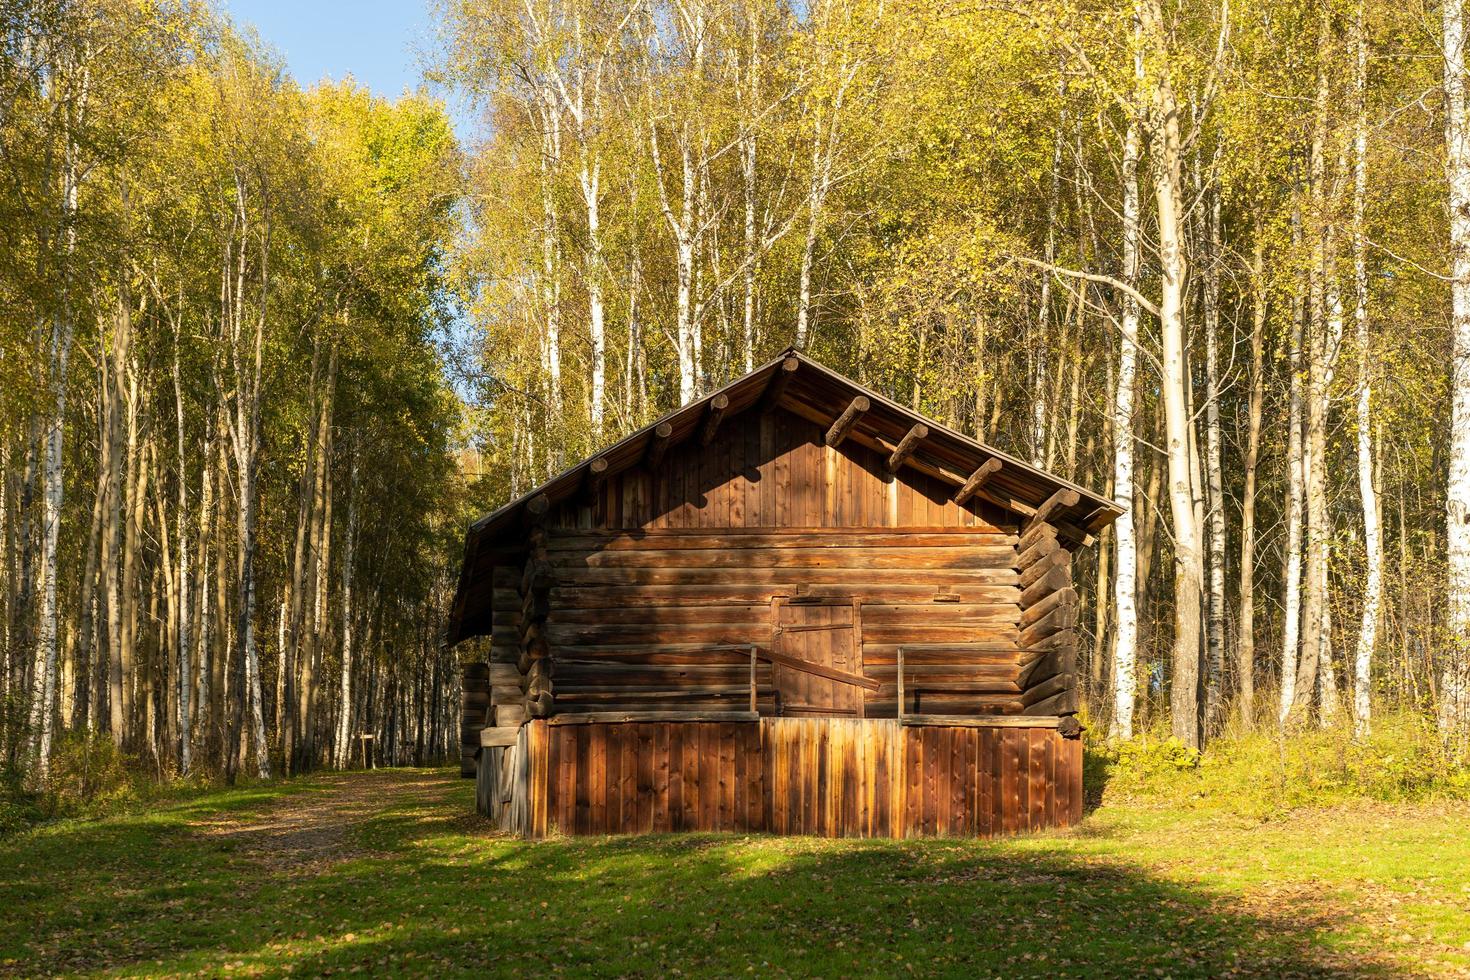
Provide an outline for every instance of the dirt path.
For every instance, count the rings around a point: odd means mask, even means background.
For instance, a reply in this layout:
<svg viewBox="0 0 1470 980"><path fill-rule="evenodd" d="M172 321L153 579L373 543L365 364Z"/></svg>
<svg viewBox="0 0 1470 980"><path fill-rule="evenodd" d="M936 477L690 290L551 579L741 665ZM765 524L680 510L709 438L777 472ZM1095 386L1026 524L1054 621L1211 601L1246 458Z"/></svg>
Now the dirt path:
<svg viewBox="0 0 1470 980"><path fill-rule="evenodd" d="M357 772L316 776L312 788L280 798L265 812L253 814L215 814L195 825L203 835L234 842L241 852L273 873L291 875L315 874L339 862L374 854L354 831L376 815L388 809L405 810L421 819L442 818L444 797L453 786L452 777L441 772L387 769L369 773Z"/></svg>

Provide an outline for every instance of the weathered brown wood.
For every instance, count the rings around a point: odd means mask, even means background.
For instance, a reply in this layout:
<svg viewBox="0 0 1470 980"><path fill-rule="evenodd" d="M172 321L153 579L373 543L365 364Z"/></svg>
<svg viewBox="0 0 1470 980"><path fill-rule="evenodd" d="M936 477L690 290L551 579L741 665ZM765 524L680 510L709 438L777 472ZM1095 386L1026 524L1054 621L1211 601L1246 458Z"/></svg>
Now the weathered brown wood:
<svg viewBox="0 0 1470 980"><path fill-rule="evenodd" d="M482 748L511 746L515 744L519 731L519 726L513 727L488 727L481 729L479 736L480 744Z"/></svg>
<svg viewBox="0 0 1470 980"><path fill-rule="evenodd" d="M824 438L825 444L830 447L835 448L840 445L870 407L869 399L865 396L859 395L851 400L840 416L836 419L828 430Z"/></svg>
<svg viewBox="0 0 1470 980"><path fill-rule="evenodd" d="M879 685L877 681L861 675L793 657L766 647L757 647L757 656L761 659L795 670L837 681L864 689L876 691Z"/></svg>
<svg viewBox="0 0 1470 980"><path fill-rule="evenodd" d="M767 390L722 391L669 420L661 441L656 428L606 450L573 476L548 484L555 499L542 522L527 520L478 550L466 594L479 610L464 621L489 638L488 655L504 674L485 696L467 687L462 712L538 714L525 762L546 772L542 802L527 805L526 824L578 834L689 829L785 830L831 834L971 834L1059 823L1072 811L1070 760L1057 719L1075 704L1076 596L1070 585L1069 550L1098 507L1064 508L1056 481L1037 482L1029 468L982 453L961 453L943 429L911 439L921 421L875 397L821 384L819 374L767 367ZM788 659L751 658L753 644ZM767 722L786 725L772 745ZM920 724L897 726L899 708ZM477 798L497 795L477 782Z"/></svg>
<svg viewBox="0 0 1470 980"><path fill-rule="evenodd" d="M1024 552L1019 554L1016 565L1017 569L1023 571L1030 567L1038 561L1042 560L1059 551L1062 546L1056 537L1041 537Z"/></svg>
<svg viewBox="0 0 1470 980"><path fill-rule="evenodd" d="M526 594L520 608L522 622L532 622L544 620L550 612L550 587L546 588L533 589Z"/></svg>
<svg viewBox="0 0 1470 980"><path fill-rule="evenodd" d="M777 407L800 366L800 361L793 357L787 357L777 368L761 397L757 409L758 414L765 414Z"/></svg>
<svg viewBox="0 0 1470 980"><path fill-rule="evenodd" d="M953 499L956 504L963 504L976 494L989 480L993 476L1003 468L1003 462L998 458L991 457L975 469L954 494Z"/></svg>
<svg viewBox="0 0 1470 980"><path fill-rule="evenodd" d="M646 469L651 472L659 470L670 445L673 431L672 425L667 422L660 422L650 433L644 456L643 464Z"/></svg>
<svg viewBox="0 0 1470 980"><path fill-rule="evenodd" d="M528 500L524 507L529 521L539 521L545 518L550 508L550 498L544 493L540 493Z"/></svg>
<svg viewBox="0 0 1470 980"><path fill-rule="evenodd" d="M667 550L683 549L708 550L730 547L748 548L821 547L846 548L1014 546L1018 539L1015 534L984 526L929 526L908 528L860 527L781 528L775 527L667 528L652 527L638 528L636 533L600 531L593 529L553 529L545 541L549 552L566 551Z"/></svg>
<svg viewBox="0 0 1470 980"><path fill-rule="evenodd" d="M953 715L906 714L901 722L906 726L928 726L989 729L998 728L1017 728L1024 729L1035 728L1052 729L1058 727L1059 719L1041 716L1001 715L977 715L973 716Z"/></svg>
<svg viewBox="0 0 1470 980"><path fill-rule="evenodd" d="M1039 683L1022 693L1021 701L1025 708L1044 701L1061 692L1075 689L1076 683L1076 675L1068 673L1055 675Z"/></svg>
<svg viewBox="0 0 1470 980"><path fill-rule="evenodd" d="M1024 649L1029 647L1037 641L1061 631L1069 630L1076 624L1076 606L1059 606L1040 620L1021 631L1018 642L1020 647Z"/></svg>
<svg viewBox="0 0 1470 980"><path fill-rule="evenodd" d="M656 723L616 726L586 726L590 745L621 731L639 733L623 743L633 746L630 767L653 774L627 789L652 798L623 809L622 823L593 830L736 829L874 836L932 833L988 833L1050 825L1073 819L1071 751L1059 734L1060 719L1050 717L981 719L925 716L918 725L895 728L894 723L824 719L770 719L760 726L667 725L667 738ZM693 737L694 752L675 748L678 731ZM609 815L619 812L610 800ZM654 727L652 739L642 733Z"/></svg>
<svg viewBox="0 0 1470 980"><path fill-rule="evenodd" d="M709 549L657 549L554 553L549 560L553 569L620 568L812 567L902 568L925 569L1011 568L1015 562L1015 550L1003 543L957 547L912 547L894 546L877 548L785 545L774 547L744 548L737 541ZM1067 558L1067 552L1059 552L1064 563Z"/></svg>
<svg viewBox="0 0 1470 980"><path fill-rule="evenodd" d="M1075 606L1077 602L1076 591L1069 587L1060 589L1041 599L1020 612L1019 624L1023 630L1041 619L1060 606Z"/></svg>
<svg viewBox="0 0 1470 980"><path fill-rule="evenodd" d="M1075 671L1075 649L1072 645L1048 651L1021 669L1017 677L1019 684L1024 688L1048 679L1060 673L1069 673Z"/></svg>
<svg viewBox="0 0 1470 980"><path fill-rule="evenodd" d="M1077 491L1067 488L1063 488L1058 490L1045 500L1028 519L1023 528L1023 538L1025 532L1048 522L1057 523L1051 520L1059 511L1075 506L1080 498Z"/></svg>
<svg viewBox="0 0 1470 980"><path fill-rule="evenodd" d="M1057 528L1049 523L1033 524L1027 526L1018 539L1017 544L1018 555L1027 555L1033 547L1044 540L1057 538Z"/></svg>
<svg viewBox="0 0 1470 980"><path fill-rule="evenodd" d="M552 602L556 608L574 608L580 611L625 609L642 603L662 609L729 604L752 604L767 608L772 598L778 596L790 597L799 590L789 582L772 582L762 583L681 584L677 582L633 583L619 586L563 585L552 591ZM860 590L865 602L918 604L926 607L935 602L934 586L910 582L886 581L863 584ZM1013 584L966 584L949 586L961 603L995 603L1015 605L1019 599L1019 589ZM809 597L850 598L857 589L837 582L807 583L799 586Z"/></svg>
<svg viewBox="0 0 1470 980"><path fill-rule="evenodd" d="M556 573L550 562L544 559L533 559L527 563L521 580L520 591L522 595L537 591L550 590L556 583Z"/></svg>
<svg viewBox="0 0 1470 980"><path fill-rule="evenodd" d="M605 456L593 459L585 472L582 494L584 500L592 502L598 499L606 482L606 476L609 466L609 460Z"/></svg>
<svg viewBox="0 0 1470 980"><path fill-rule="evenodd" d="M1069 587L1071 583L1070 567L1058 566L1052 568L1044 575L1034 581L1021 592L1020 605L1022 609L1028 608L1055 591Z"/></svg>
<svg viewBox="0 0 1470 980"><path fill-rule="evenodd" d="M701 446L709 446L714 440L729 407L729 397L722 393L717 393L709 400L701 430L700 442Z"/></svg>
<svg viewBox="0 0 1470 980"><path fill-rule="evenodd" d="M1023 590L1031 585L1038 579L1050 572L1053 568L1070 565L1070 554L1064 550L1059 550L1032 563L1020 572L1019 583Z"/></svg>
<svg viewBox="0 0 1470 980"><path fill-rule="evenodd" d="M958 569L868 568L857 567L812 569L754 566L743 568L713 567L672 568L625 568L621 567L565 568L558 569L557 581L561 585L574 588L671 585L782 586L781 594L793 595L802 584L815 596L818 589L833 586L847 586L846 591L832 594L850 597L860 586L865 598L886 586L912 585L917 572L922 572L930 590L926 598L932 599L934 586L941 584L956 591L968 586L1015 586L1019 578L1012 568L962 568Z"/></svg>
<svg viewBox="0 0 1470 980"><path fill-rule="evenodd" d="M1068 688L1042 701L1033 704L1024 708L1024 712L1029 716L1057 716L1075 714L1079 707L1077 691L1073 688Z"/></svg>
<svg viewBox="0 0 1470 980"><path fill-rule="evenodd" d="M570 714L560 714L548 719L547 724L554 726L588 724L606 724L652 722L754 722L759 720L758 715L747 711L704 711L652 710L646 711L593 712Z"/></svg>
<svg viewBox="0 0 1470 980"><path fill-rule="evenodd" d="M922 443L929 435L928 426L922 423L915 423L908 430L897 445L889 455L885 464L885 468L890 475L897 473L914 454Z"/></svg>

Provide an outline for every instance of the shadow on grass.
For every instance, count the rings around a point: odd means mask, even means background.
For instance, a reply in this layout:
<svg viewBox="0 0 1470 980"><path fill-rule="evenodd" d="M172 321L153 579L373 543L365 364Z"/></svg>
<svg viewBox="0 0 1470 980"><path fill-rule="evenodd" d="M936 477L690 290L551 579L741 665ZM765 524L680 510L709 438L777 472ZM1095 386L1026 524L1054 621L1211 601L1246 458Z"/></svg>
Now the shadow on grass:
<svg viewBox="0 0 1470 980"><path fill-rule="evenodd" d="M1328 932L1349 925L1346 916L1252 915L1207 890L1167 881L1120 863L1047 850L1044 841L853 841L712 835L557 840L529 843L497 836L469 812L473 798L467 784L419 784L398 795L356 832L362 853L298 875L268 870L253 855L198 833L188 822L222 807L98 825L32 838L28 848L0 850L0 886L10 898L0 910L0 969L29 975L116 968L129 973L318 973L354 970L440 975L586 974L660 976L672 973L842 975L1130 976L1157 970L1176 977L1239 974L1291 976L1392 972L1385 962L1328 960L1319 945Z"/></svg>

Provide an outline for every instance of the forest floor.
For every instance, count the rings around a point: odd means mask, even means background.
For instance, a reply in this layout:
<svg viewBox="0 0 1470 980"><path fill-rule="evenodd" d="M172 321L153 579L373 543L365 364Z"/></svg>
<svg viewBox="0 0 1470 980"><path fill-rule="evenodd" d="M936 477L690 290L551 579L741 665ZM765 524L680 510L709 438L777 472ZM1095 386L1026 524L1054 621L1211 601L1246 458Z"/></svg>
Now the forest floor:
<svg viewBox="0 0 1470 980"><path fill-rule="evenodd" d="M1470 806L1368 806L1296 812L1267 823L1203 811L1103 806L1075 829L994 841L835 841L718 834L525 842L499 835L473 812L473 783L445 770L379 770L204 793L128 815L52 824L0 844L0 973L242 976L345 973L417 975L706 975L1195 976L1470 975Z"/></svg>

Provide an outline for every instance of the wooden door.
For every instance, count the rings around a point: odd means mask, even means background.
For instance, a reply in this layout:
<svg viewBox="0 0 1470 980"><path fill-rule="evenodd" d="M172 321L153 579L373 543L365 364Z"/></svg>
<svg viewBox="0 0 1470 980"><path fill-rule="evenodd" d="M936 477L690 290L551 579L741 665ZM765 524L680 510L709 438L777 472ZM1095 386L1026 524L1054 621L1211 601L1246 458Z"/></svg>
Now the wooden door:
<svg viewBox="0 0 1470 980"><path fill-rule="evenodd" d="M855 642L855 605L849 600L821 603L796 603L778 599L773 605L773 646L782 655L819 666L857 675L862 673L860 648ZM842 716L863 717L863 690L853 684L822 676L777 662L773 667L773 683L776 690L780 715Z"/></svg>

